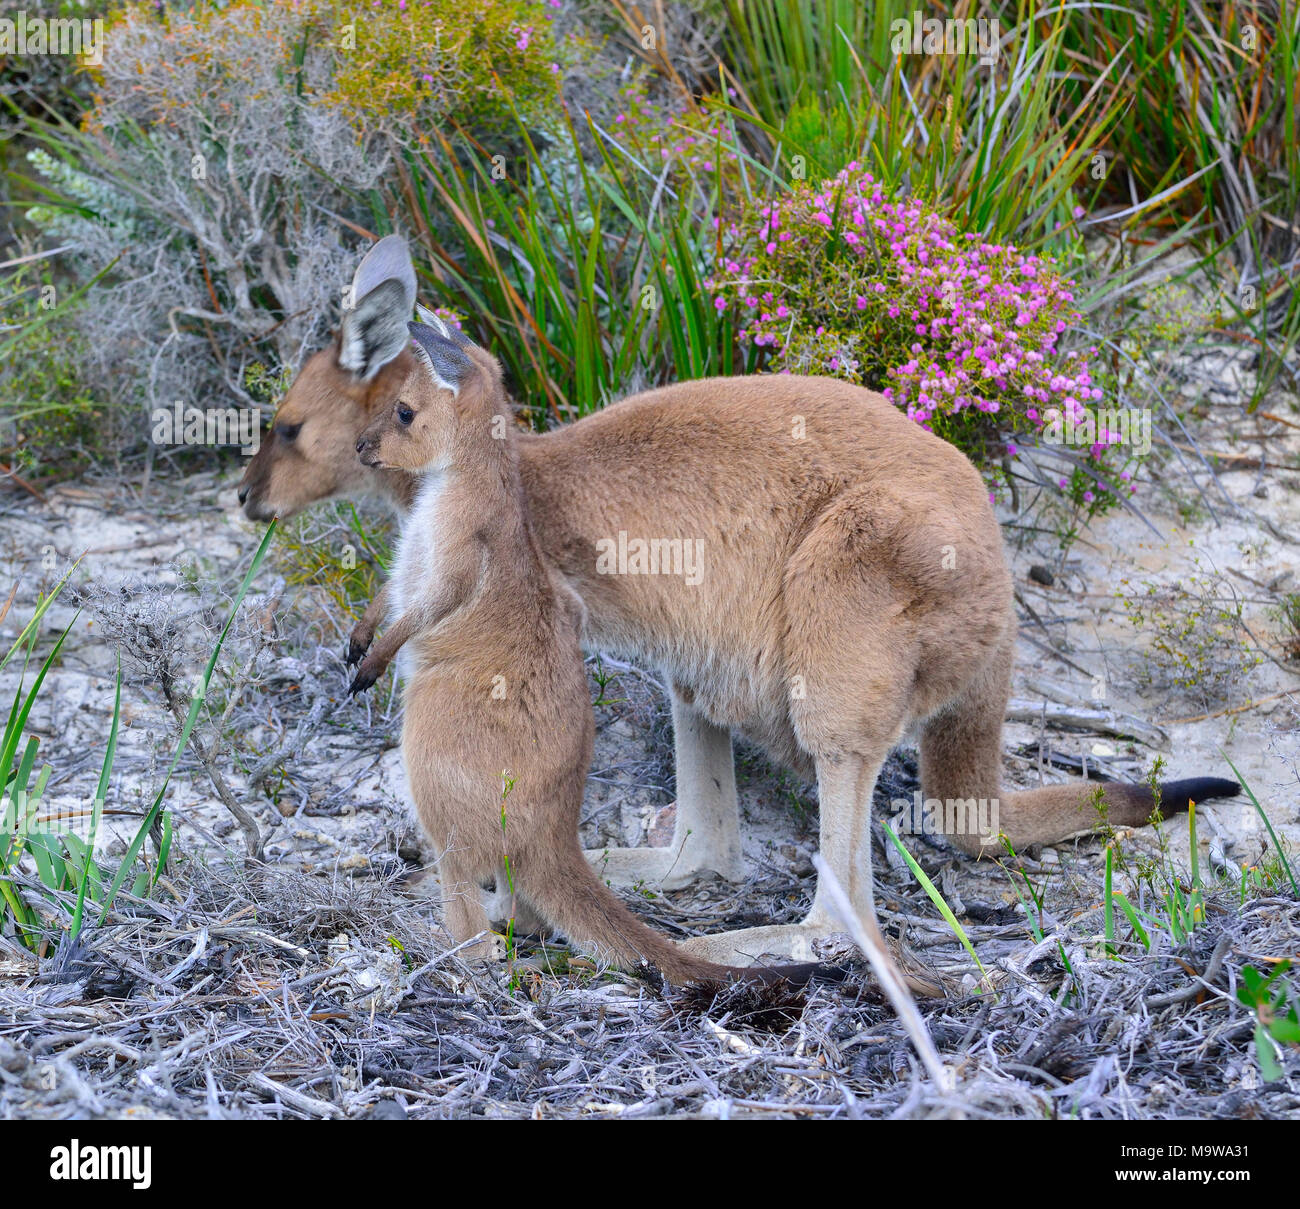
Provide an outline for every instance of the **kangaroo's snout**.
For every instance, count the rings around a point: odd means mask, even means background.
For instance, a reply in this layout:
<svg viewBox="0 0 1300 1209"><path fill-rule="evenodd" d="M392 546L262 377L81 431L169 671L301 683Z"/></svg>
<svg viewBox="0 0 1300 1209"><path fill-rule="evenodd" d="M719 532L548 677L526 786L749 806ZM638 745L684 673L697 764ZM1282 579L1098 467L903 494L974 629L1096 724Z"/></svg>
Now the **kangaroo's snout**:
<svg viewBox="0 0 1300 1209"><path fill-rule="evenodd" d="M237 499L246 517L251 520L263 522L272 519L273 513L267 511L264 498L264 474L261 470L255 457L242 478L237 489Z"/></svg>

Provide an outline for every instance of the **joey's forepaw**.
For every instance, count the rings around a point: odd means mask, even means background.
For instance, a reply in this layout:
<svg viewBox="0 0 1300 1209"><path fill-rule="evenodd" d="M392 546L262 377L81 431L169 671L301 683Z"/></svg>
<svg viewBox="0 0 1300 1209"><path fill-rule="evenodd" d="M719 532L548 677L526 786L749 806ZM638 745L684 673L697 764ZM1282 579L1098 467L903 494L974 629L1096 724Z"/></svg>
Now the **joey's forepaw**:
<svg viewBox="0 0 1300 1209"><path fill-rule="evenodd" d="M359 630L354 630L350 638L346 658L346 665L350 667L360 663L372 643L372 636Z"/></svg>
<svg viewBox="0 0 1300 1209"><path fill-rule="evenodd" d="M384 672L384 665L365 660L361 664L349 688L349 695L354 696L371 688Z"/></svg>

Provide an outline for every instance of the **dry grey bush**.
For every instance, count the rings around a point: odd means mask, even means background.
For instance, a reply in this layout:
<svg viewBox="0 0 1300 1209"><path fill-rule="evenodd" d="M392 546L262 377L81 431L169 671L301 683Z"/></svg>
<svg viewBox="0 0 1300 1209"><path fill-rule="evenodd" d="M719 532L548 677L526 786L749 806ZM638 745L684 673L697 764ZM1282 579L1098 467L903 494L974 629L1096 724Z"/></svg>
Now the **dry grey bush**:
<svg viewBox="0 0 1300 1209"><path fill-rule="evenodd" d="M309 45L302 68L303 92L284 78L284 41L292 42L303 17L292 9L270 5L259 28L218 16L210 23L215 65L178 54L158 25L138 20L114 30L114 51L104 62L98 125L66 137L81 157L77 167L34 152L34 163L57 187L88 206L96 218L34 210L30 217L61 242L73 245L77 275L88 280L120 255L112 274L81 305L78 321L93 337L83 373L110 397L157 406L254 401L245 385L245 372L256 360L272 360L272 371L293 370L330 329L362 240L342 240L338 211L352 206L348 199L373 187L389 165L383 141L359 136L337 109L311 102L310 86L322 75L327 49Z"/></svg>
<svg viewBox="0 0 1300 1209"><path fill-rule="evenodd" d="M1239 697L1248 674L1264 660L1262 649L1243 619L1243 601L1235 586L1224 576L1202 569L1198 559L1197 570L1168 585L1149 582L1120 594L1121 603L1133 627L1148 636L1142 661L1134 670L1133 675L1141 689L1181 695L1207 711Z"/></svg>
<svg viewBox="0 0 1300 1209"><path fill-rule="evenodd" d="M228 778L235 733L230 719L247 694L260 685L266 656L276 644L270 621L284 587L278 582L256 607L238 611L222 646L228 671L216 672L205 688L201 672L219 639L229 608L229 600L195 597L179 568L162 568L148 581L133 577L110 586L94 580L75 593L78 605L95 618L103 640L119 651L127 683L159 690L178 740L194 699L201 698L200 721L189 734L188 747L205 771L219 797L243 830L249 856L261 856L263 840L258 826Z"/></svg>
<svg viewBox="0 0 1300 1209"><path fill-rule="evenodd" d="M305 806L313 772L331 773L341 752L372 751L377 755L393 745L393 719L373 702L357 707L344 693L348 678L342 661L343 635L333 634L323 641L314 624L302 621L282 576L267 576L245 598L227 634L179 770L206 779L243 832L247 855L257 858L284 818ZM93 580L75 592L76 603L94 619L98 641L121 653L126 699L158 700L171 721L171 744L177 740L229 612L234 583L195 585L184 568L168 565L149 574L111 583ZM330 783L322 801L312 801L322 811L349 798L346 783ZM292 769L290 780L306 786L269 792L269 785ZM155 767L145 777L152 783L163 771ZM274 806L283 794L283 811Z"/></svg>

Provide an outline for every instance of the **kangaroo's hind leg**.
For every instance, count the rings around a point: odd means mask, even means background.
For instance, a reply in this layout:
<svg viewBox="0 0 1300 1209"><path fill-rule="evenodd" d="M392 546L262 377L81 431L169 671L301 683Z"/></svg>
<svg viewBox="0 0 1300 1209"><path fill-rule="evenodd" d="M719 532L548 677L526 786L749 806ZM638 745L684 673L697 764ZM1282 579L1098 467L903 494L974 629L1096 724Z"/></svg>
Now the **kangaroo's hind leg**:
<svg viewBox="0 0 1300 1209"><path fill-rule="evenodd" d="M918 663L918 640L909 600L879 568L888 566L901 518L879 494L848 496L828 509L794 554L787 569L783 604L787 621L785 655L789 689L787 709L799 746L813 758L818 778L820 849L824 860L869 933L878 934L872 890L871 811L875 781L886 756L899 739L912 710ZM842 928L833 915L819 886L808 914L800 924L747 929L692 939L683 947L710 960L741 963L765 951L806 961L812 956L812 942Z"/></svg>
<svg viewBox="0 0 1300 1209"><path fill-rule="evenodd" d="M677 807L673 839L669 847L619 848L589 850L586 854L598 877L616 885L631 885L641 882L672 889L688 884L702 872L712 871L731 881L741 881L744 871L739 832L739 814L730 731L715 725L675 689L671 694L677 782Z"/></svg>
<svg viewBox="0 0 1300 1209"><path fill-rule="evenodd" d="M483 891L482 900L490 920L503 924L512 923L514 935L548 936L552 930L549 923L518 890L517 885L513 890L511 884L515 879L503 860L499 863L493 891Z"/></svg>

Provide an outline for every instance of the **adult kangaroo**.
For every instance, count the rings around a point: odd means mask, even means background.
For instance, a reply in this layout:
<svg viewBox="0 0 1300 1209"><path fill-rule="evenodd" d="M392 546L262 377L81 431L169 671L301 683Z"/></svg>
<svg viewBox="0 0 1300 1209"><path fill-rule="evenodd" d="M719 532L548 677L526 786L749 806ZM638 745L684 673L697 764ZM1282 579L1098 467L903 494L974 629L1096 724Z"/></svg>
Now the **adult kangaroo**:
<svg viewBox="0 0 1300 1209"><path fill-rule="evenodd" d="M870 816L874 782L886 756L908 728L919 727L923 796L944 801L997 800L996 827L1017 846L1057 841L1097 825L1093 785L1081 782L1006 793L1001 790L1001 730L1009 689L1017 622L1001 534L980 475L962 454L900 413L881 395L833 378L775 375L689 381L635 395L549 433L518 435L520 477L541 554L583 601L587 614L584 644L659 670L671 691L679 798L673 842L668 848L618 849L587 854L609 881L683 884L705 869L735 880L743 874L731 735L741 734L819 787L821 852L862 918L873 922ZM407 325L415 303L415 274L404 242L391 235L374 246L357 270L349 309L332 344L311 358L288 391L267 439L247 468L238 496L250 519L286 516L328 496L378 493L404 514L411 505L415 480L399 471L363 469L354 452L358 437L378 413L392 406L413 365ZM834 929L820 887L804 922L697 937L685 947L710 961L740 965L765 952L808 960L811 941ZM1239 791L1235 781L1199 777L1160 786L1164 812ZM1105 785L1110 823L1143 824L1155 806L1147 785ZM970 855L992 848L994 837L958 823L948 838ZM380 599L359 625L353 654L365 649L385 603ZM943 811L946 826L967 811Z"/></svg>

